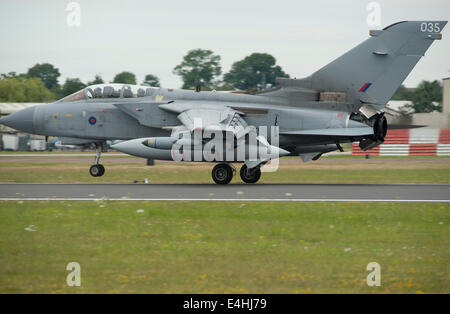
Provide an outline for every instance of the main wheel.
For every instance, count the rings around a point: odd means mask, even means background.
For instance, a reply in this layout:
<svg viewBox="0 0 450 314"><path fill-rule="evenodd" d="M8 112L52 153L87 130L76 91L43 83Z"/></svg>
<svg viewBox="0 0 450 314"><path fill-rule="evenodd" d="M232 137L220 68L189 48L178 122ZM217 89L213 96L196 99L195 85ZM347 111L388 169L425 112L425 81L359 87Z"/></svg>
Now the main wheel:
<svg viewBox="0 0 450 314"><path fill-rule="evenodd" d="M89 172L91 176L96 177L102 176L105 172L105 169L103 165L99 164L95 164L90 167Z"/></svg>
<svg viewBox="0 0 450 314"><path fill-rule="evenodd" d="M241 179L246 183L255 183L259 180L261 176L261 172L260 168L258 168L248 169L246 165L244 164L241 168L240 173Z"/></svg>
<svg viewBox="0 0 450 314"><path fill-rule="evenodd" d="M233 174L233 170L231 166L225 163L220 163L222 164L218 164L213 168L212 173L212 177L215 183L218 184L227 184L232 181Z"/></svg>

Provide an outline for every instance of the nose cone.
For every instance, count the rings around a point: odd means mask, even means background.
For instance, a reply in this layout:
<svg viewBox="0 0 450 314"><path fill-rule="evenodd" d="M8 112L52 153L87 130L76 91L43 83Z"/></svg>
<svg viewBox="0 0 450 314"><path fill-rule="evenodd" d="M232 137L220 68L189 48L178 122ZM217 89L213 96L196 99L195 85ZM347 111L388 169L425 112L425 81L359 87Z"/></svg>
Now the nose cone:
<svg viewBox="0 0 450 314"><path fill-rule="evenodd" d="M9 115L0 119L0 124L2 124L15 129L29 133L34 133L34 124L33 119L34 117L35 107L31 107L24 109L17 112Z"/></svg>
<svg viewBox="0 0 450 314"><path fill-rule="evenodd" d="M122 141L114 144L110 146L111 148L127 154L133 155L140 156L143 151L145 150L145 146L141 142L145 139L133 139L135 140Z"/></svg>

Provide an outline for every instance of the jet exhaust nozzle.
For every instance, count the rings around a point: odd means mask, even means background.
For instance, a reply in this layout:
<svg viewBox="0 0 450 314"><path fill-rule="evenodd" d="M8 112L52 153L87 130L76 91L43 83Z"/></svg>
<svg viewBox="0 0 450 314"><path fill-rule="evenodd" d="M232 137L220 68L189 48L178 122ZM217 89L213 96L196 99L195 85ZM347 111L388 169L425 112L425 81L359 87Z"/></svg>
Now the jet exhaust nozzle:
<svg viewBox="0 0 450 314"><path fill-rule="evenodd" d="M384 139L387 133L388 126L386 117L384 116L384 112L377 115L373 122L373 126L374 134L376 138L376 140L380 141L384 141Z"/></svg>
<svg viewBox="0 0 450 314"><path fill-rule="evenodd" d="M383 112L375 116L368 121L372 123L374 135L363 139L360 141L359 146L363 151L365 151L375 147L383 143L386 135L388 127L387 120Z"/></svg>

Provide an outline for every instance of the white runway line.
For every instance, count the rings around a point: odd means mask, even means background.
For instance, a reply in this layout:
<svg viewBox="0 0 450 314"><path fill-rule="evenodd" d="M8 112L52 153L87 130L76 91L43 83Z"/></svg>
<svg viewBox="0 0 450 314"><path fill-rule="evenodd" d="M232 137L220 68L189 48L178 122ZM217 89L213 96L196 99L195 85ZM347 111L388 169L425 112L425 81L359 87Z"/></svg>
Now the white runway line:
<svg viewBox="0 0 450 314"><path fill-rule="evenodd" d="M414 200L392 199L294 199L256 199L234 198L224 198L218 199L208 198L210 199L202 198L0 198L0 201L189 201L224 202L228 201L235 202L395 202L410 203L408 202L417 203L450 203L450 200Z"/></svg>

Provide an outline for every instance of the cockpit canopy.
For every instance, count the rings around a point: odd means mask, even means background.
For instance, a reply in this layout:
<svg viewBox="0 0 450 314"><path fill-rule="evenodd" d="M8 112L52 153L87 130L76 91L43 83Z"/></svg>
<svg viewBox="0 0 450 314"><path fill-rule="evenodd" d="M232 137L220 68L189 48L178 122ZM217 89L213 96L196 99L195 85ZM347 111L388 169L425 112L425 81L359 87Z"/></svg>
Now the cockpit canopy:
<svg viewBox="0 0 450 314"><path fill-rule="evenodd" d="M139 97L152 96L157 89L152 87L146 86L133 85L123 84L95 84L97 85L92 85L70 95L65 97L60 100L62 102L71 102L81 100L87 100L101 98L134 98Z"/></svg>

